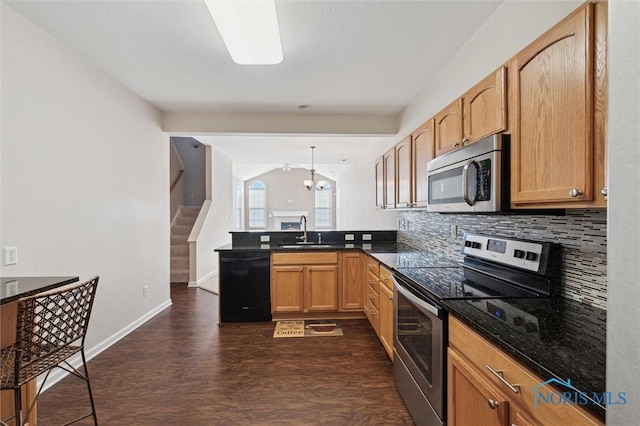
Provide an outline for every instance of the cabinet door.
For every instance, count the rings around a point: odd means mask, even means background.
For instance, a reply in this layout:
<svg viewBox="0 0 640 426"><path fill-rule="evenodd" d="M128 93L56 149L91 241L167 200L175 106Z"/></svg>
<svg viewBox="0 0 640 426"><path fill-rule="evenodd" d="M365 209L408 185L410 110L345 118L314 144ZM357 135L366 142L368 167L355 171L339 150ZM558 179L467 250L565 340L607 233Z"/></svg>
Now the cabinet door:
<svg viewBox="0 0 640 426"><path fill-rule="evenodd" d="M507 424L509 411L508 402L503 399L483 381L477 372L451 349L448 349L448 425L455 426L480 425L487 426L499 426Z"/></svg>
<svg viewBox="0 0 640 426"><path fill-rule="evenodd" d="M396 147L392 148L383 155L384 175L384 196L385 208L395 208L395 148Z"/></svg>
<svg viewBox="0 0 640 426"><path fill-rule="evenodd" d="M412 154L411 150L412 146L411 141L411 137L409 136L397 144L395 148L396 166L396 180L395 184L396 198L396 207L410 207L412 204L412 175L411 162Z"/></svg>
<svg viewBox="0 0 640 426"><path fill-rule="evenodd" d="M506 68L503 66L477 84L463 95L463 117L464 131L463 144L469 143L485 137L505 130L507 125Z"/></svg>
<svg viewBox="0 0 640 426"><path fill-rule="evenodd" d="M461 146L462 136L462 99L457 99L435 116L435 155L438 156L447 152L453 149Z"/></svg>
<svg viewBox="0 0 640 426"><path fill-rule="evenodd" d="M341 301L340 306L341 310L359 310L363 309L362 296L364 289L364 279L363 256L359 253L342 253L342 271L341 294Z"/></svg>
<svg viewBox="0 0 640 426"><path fill-rule="evenodd" d="M592 25L592 5L587 5L558 24L522 51L513 59L510 74L513 92L511 112L513 116L511 165L512 164L511 200L513 204L563 202L568 207L573 203L593 199L593 85L592 76L593 58L589 36Z"/></svg>
<svg viewBox="0 0 640 426"><path fill-rule="evenodd" d="M434 142L435 138L434 123L434 119L430 119L412 133L412 150L413 172L413 205L417 207L422 207L427 205L428 200L427 185L428 187L427 174L427 163L434 158Z"/></svg>
<svg viewBox="0 0 640 426"><path fill-rule="evenodd" d="M276 266L272 268L271 296L272 306L272 313L297 312L303 312L303 294L304 270L302 266Z"/></svg>
<svg viewBox="0 0 640 426"><path fill-rule="evenodd" d="M389 357L393 360L393 323L394 319L393 296L393 292L382 283L379 287L380 291L379 296L379 316L380 318L379 331L380 329L379 338Z"/></svg>
<svg viewBox="0 0 640 426"><path fill-rule="evenodd" d="M376 196L376 208L382 209L385 205L384 199L385 189L384 172L384 168L383 157L379 157L375 163L375 174Z"/></svg>
<svg viewBox="0 0 640 426"><path fill-rule="evenodd" d="M316 265L306 267L305 290L305 311L338 311L338 269L337 265Z"/></svg>

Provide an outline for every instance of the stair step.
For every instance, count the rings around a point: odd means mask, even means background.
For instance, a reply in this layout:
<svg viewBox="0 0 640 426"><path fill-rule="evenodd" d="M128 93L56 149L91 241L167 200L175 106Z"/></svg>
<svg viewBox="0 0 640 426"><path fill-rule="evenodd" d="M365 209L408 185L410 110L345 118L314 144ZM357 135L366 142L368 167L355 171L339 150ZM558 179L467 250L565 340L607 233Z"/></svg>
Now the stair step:
<svg viewBox="0 0 640 426"><path fill-rule="evenodd" d="M188 257L189 255L189 249L188 244L180 244L178 245L171 245L171 249L170 253L172 257L175 256L184 256Z"/></svg>
<svg viewBox="0 0 640 426"><path fill-rule="evenodd" d="M200 208L181 208L180 213L181 217L197 217L200 211Z"/></svg>
<svg viewBox="0 0 640 426"><path fill-rule="evenodd" d="M172 235L184 235L188 236L191 232L193 225L176 225L172 227L171 232Z"/></svg>
<svg viewBox="0 0 640 426"><path fill-rule="evenodd" d="M188 236L189 235L171 235L171 244L172 246L177 245L187 245L188 241L187 242Z"/></svg>
<svg viewBox="0 0 640 426"><path fill-rule="evenodd" d="M186 269L188 270L189 266L189 256L172 256L171 259L170 264L171 270Z"/></svg>

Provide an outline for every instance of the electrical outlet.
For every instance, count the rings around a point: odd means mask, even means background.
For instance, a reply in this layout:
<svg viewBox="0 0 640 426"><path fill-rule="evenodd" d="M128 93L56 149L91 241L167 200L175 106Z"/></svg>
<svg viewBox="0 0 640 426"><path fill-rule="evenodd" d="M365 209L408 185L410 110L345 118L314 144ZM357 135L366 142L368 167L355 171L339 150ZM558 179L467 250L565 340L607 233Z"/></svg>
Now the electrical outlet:
<svg viewBox="0 0 640 426"><path fill-rule="evenodd" d="M370 241L371 239L371 234L362 234L362 240L365 241Z"/></svg>
<svg viewBox="0 0 640 426"><path fill-rule="evenodd" d="M148 295L148 285L144 285L146 286L143 286L143 297L147 297Z"/></svg>
<svg viewBox="0 0 640 426"><path fill-rule="evenodd" d="M348 241L353 241L354 239L354 234L345 234L345 240Z"/></svg>
<svg viewBox="0 0 640 426"><path fill-rule="evenodd" d="M4 250L4 264L6 265L10 265L17 264L18 262L18 251L17 247L5 247Z"/></svg>
<svg viewBox="0 0 640 426"><path fill-rule="evenodd" d="M260 241L263 242L270 242L270 236L268 235L261 235L260 237Z"/></svg>

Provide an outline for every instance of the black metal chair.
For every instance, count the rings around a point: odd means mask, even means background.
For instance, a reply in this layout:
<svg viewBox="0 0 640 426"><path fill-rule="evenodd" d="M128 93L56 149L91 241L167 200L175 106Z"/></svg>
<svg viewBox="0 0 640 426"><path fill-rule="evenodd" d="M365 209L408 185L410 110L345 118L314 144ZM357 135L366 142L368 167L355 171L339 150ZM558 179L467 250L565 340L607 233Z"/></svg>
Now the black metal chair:
<svg viewBox="0 0 640 426"><path fill-rule="evenodd" d="M14 391L15 409L14 414L6 419L0 420L1 424L15 417L17 426L22 426L31 413L51 371L57 367L86 381L92 412L64 424L67 425L92 416L94 423L98 424L94 401L90 383L84 349L84 343L99 278L97 275L90 280L69 288L22 298L17 301L17 322L15 343L1 350L1 389ZM45 373L44 379L25 415L23 416L21 389L23 385ZM81 355L84 374L69 364L68 359L77 353Z"/></svg>

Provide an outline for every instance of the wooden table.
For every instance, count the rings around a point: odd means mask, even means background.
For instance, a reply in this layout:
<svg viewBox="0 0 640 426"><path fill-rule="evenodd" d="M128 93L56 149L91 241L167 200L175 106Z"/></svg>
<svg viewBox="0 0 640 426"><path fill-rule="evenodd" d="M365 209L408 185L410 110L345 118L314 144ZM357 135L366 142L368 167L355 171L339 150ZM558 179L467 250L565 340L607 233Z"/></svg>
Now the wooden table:
<svg viewBox="0 0 640 426"><path fill-rule="evenodd" d="M0 347L4 348L14 343L16 338L17 300L79 281L79 277L30 277L0 277ZM1 391L0 400L0 418L5 418L14 411L13 390ZM36 380L32 380L22 388L23 408L26 411L35 397L37 390ZM26 424L33 425L37 424L36 419L37 410L35 406ZM12 420L9 424L15 424Z"/></svg>

